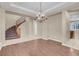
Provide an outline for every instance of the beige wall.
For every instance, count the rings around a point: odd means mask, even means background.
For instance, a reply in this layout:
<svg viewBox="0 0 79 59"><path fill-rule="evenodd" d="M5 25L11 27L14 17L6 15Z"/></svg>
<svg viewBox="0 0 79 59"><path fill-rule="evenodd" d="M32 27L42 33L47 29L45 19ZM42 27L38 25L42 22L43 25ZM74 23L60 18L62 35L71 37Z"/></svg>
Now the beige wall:
<svg viewBox="0 0 79 59"><path fill-rule="evenodd" d="M4 10L0 8L0 49L2 47L5 41L5 10Z"/></svg>

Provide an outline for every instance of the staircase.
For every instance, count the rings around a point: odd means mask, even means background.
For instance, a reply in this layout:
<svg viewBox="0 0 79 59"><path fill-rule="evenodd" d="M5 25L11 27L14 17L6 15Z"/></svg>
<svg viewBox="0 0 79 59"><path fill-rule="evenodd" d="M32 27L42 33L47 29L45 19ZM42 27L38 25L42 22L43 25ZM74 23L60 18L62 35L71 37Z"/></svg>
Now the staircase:
<svg viewBox="0 0 79 59"><path fill-rule="evenodd" d="M20 34L21 36L20 31L20 30L19 26L25 22L25 17L23 17L19 18L16 22L15 25L14 25L8 29L7 29L5 34L6 38L6 40L16 39L20 38Z"/></svg>

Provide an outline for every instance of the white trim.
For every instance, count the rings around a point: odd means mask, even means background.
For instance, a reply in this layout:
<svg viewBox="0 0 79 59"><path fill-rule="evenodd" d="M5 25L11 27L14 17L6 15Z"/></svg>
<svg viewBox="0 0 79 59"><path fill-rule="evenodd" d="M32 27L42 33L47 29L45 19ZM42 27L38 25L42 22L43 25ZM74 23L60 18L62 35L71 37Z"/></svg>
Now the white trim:
<svg viewBox="0 0 79 59"><path fill-rule="evenodd" d="M34 40L41 39L39 38L46 40L53 40L61 43L63 42L56 39L55 39L51 38L53 39L49 38L48 39L45 37L33 36L34 37L27 38L23 38L10 40L6 40L4 44L3 43L3 47L6 46L14 44L16 44L29 41Z"/></svg>
<svg viewBox="0 0 79 59"><path fill-rule="evenodd" d="M42 39L49 40L57 41L58 42L63 43L63 40L59 40L55 38L47 37L41 37Z"/></svg>
<svg viewBox="0 0 79 59"><path fill-rule="evenodd" d="M52 12L52 15L57 13L62 12L62 10L66 9L72 5L76 4L77 2L72 3L74 2L71 3L65 2L60 4L59 4L56 6L45 11L43 13L46 15L51 15ZM49 13L50 13L51 14L49 14Z"/></svg>
<svg viewBox="0 0 79 59"><path fill-rule="evenodd" d="M28 38L22 38L18 39L6 40L4 44L2 45L4 46L13 45L11 44L16 44L29 41L34 40L39 38L37 37L32 37Z"/></svg>
<svg viewBox="0 0 79 59"><path fill-rule="evenodd" d="M77 48L73 46L63 43L62 45L65 46L78 50L79 50L79 48Z"/></svg>
<svg viewBox="0 0 79 59"><path fill-rule="evenodd" d="M33 40L40 39L40 37L33 37L29 38L25 38L26 40L21 39L23 38L19 39L8 40L4 43L6 44L3 44L3 48L4 46L13 45L11 44L16 44L24 42L27 42ZM49 38L48 37L48 40L51 40L62 43L63 46L65 46L75 49L79 50L79 49L74 46L69 45L59 40L55 39L51 38L53 39ZM47 40L47 39L46 37L41 37L42 39ZM0 51L2 48L2 47L0 47Z"/></svg>
<svg viewBox="0 0 79 59"><path fill-rule="evenodd" d="M26 8L20 6L12 3L11 2L10 6L16 8L26 11L36 14L37 14L37 12Z"/></svg>
<svg viewBox="0 0 79 59"><path fill-rule="evenodd" d="M38 33L37 32L37 21L34 20L33 22L34 28L34 34L36 37Z"/></svg>
<svg viewBox="0 0 79 59"><path fill-rule="evenodd" d="M43 12L46 13L55 9L59 8L64 5L68 3L69 2L63 2L65 3L61 3L52 8L48 9L45 11Z"/></svg>
<svg viewBox="0 0 79 59"><path fill-rule="evenodd" d="M10 40L5 42L5 45L2 46L5 46L15 44L25 42L33 40L40 39L40 38L46 40L50 40L48 39L52 40L63 43L61 41L54 39L47 38L49 39L45 38L38 37L34 37L32 38L28 38L25 40L16 39Z"/></svg>
<svg viewBox="0 0 79 59"><path fill-rule="evenodd" d="M78 44L79 40L79 39L70 39L67 41L63 42L63 44L62 45L75 49L79 50L79 42Z"/></svg>

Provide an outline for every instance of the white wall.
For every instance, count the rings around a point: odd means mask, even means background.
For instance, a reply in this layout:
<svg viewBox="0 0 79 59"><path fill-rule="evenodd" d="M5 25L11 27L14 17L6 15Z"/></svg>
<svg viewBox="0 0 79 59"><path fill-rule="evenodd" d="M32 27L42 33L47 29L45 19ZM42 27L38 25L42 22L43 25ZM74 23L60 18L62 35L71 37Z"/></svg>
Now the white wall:
<svg viewBox="0 0 79 59"><path fill-rule="evenodd" d="M60 14L56 15L52 17L51 17L47 20L49 20L49 29L48 31L49 35L48 33L49 37L49 38L54 39L55 39L61 42L62 40L62 16L63 15Z"/></svg>
<svg viewBox="0 0 79 59"><path fill-rule="evenodd" d="M70 30L69 25L69 15L68 11L62 11L62 27L63 37L62 35L63 39L62 37L64 43L70 39L70 33L69 28Z"/></svg>
<svg viewBox="0 0 79 59"><path fill-rule="evenodd" d="M78 39L79 41L79 30L75 30L75 38L73 39Z"/></svg>
<svg viewBox="0 0 79 59"><path fill-rule="evenodd" d="M37 22L37 33L38 35L37 36L41 38L42 34L42 23Z"/></svg>
<svg viewBox="0 0 79 59"><path fill-rule="evenodd" d="M48 36L50 39L62 42L62 14L59 14L49 17L48 21L47 19L48 25Z"/></svg>
<svg viewBox="0 0 79 59"><path fill-rule="evenodd" d="M28 17L26 17L26 22L20 26L21 28L21 33L22 35L20 36L25 38L28 37L32 37L34 33L32 32L34 32L33 29L33 20L32 20Z"/></svg>
<svg viewBox="0 0 79 59"><path fill-rule="evenodd" d="M1 8L0 9L0 49L2 47L5 42L5 10Z"/></svg>
<svg viewBox="0 0 79 59"><path fill-rule="evenodd" d="M49 20L44 21L46 22L40 23L38 25L38 35L42 37L43 38L47 39L48 40L49 39L59 41L61 42L62 40L62 14L56 14L58 15L51 16L47 19Z"/></svg>

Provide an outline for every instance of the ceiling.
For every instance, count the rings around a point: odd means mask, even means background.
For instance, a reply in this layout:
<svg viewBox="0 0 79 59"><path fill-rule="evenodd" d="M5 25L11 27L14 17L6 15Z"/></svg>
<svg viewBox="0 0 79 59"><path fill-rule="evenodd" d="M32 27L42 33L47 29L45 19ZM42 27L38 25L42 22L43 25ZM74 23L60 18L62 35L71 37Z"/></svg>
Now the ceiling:
<svg viewBox="0 0 79 59"><path fill-rule="evenodd" d="M35 17L38 12L39 12L40 8L40 2L0 2L0 6L8 11L10 11L24 14L30 16ZM51 15L57 13L66 8L73 5L74 4L76 4L76 2L42 2L42 13L44 13L46 15Z"/></svg>
<svg viewBox="0 0 79 59"><path fill-rule="evenodd" d="M70 14L70 21L74 21L79 20L79 11L75 11L77 12L72 12L68 13Z"/></svg>
<svg viewBox="0 0 79 59"><path fill-rule="evenodd" d="M22 3L23 2L19 3L13 3L24 8L27 8L34 11L39 12L40 10L40 2L35 3L37 2L26 2ZM42 11L42 12L47 10L48 9L49 9L56 6L57 5L61 4L63 2L54 2L56 3L50 2L42 2L42 7L41 5Z"/></svg>

